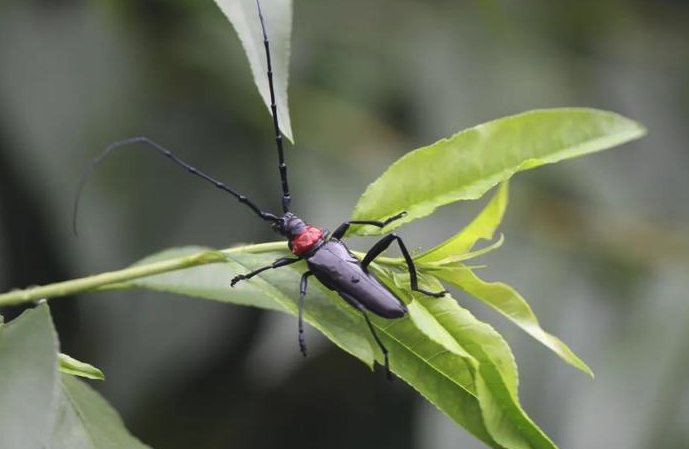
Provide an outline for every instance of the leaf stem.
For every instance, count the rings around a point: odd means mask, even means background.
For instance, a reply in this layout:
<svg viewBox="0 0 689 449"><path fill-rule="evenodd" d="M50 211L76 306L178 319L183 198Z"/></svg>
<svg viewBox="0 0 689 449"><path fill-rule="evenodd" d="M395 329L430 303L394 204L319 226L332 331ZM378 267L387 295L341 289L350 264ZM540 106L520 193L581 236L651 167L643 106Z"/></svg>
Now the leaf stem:
<svg viewBox="0 0 689 449"><path fill-rule="evenodd" d="M206 251L188 256L180 257L144 265L136 265L123 269L56 283L43 286L38 286L20 290L14 290L0 295L0 307L14 305L46 299L60 297L102 289L106 290L111 286L116 288L117 285L130 280L182 269L209 264L226 262L225 254L240 253L255 253L275 251L286 248L285 242L272 242L231 248L221 251Z"/></svg>

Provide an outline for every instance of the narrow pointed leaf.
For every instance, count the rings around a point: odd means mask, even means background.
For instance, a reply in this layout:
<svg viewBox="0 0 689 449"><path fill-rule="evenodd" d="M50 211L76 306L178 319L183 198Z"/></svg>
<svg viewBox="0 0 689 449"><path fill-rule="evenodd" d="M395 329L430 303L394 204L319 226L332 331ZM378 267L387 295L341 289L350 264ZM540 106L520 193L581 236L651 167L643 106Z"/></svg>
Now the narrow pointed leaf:
<svg viewBox="0 0 689 449"><path fill-rule="evenodd" d="M518 384L517 368L510 348L501 336L490 326L476 319L470 312L463 308L449 295L441 299L432 298L422 295L417 295L413 304L417 303L436 319L437 326L447 330L456 343L469 353L476 362L475 385L475 392L486 428L492 437L502 448L557 448L554 444L528 416L519 403L517 388ZM438 281L425 282L425 287L435 291L442 287Z"/></svg>
<svg viewBox="0 0 689 449"><path fill-rule="evenodd" d="M470 295L484 302L508 318L534 338L550 349L566 362L592 376L593 372L568 346L559 339L542 329L538 320L525 299L511 287L501 282L487 282L482 280L471 270L467 268L460 268L449 270L438 270L433 273L442 280L452 283Z"/></svg>
<svg viewBox="0 0 689 449"><path fill-rule="evenodd" d="M56 412L57 418L49 441L44 449L144 449L149 448L128 433L119 415L100 395L84 382L68 374L62 374L60 381L60 391L58 396Z"/></svg>
<svg viewBox="0 0 689 449"><path fill-rule="evenodd" d="M78 360L72 357L62 353L60 353L58 358L59 364L59 368L61 372L78 376L95 380L104 380L105 378L103 372L99 369L87 363Z"/></svg>
<svg viewBox="0 0 689 449"><path fill-rule="evenodd" d="M418 304L437 320L437 325L447 330L456 343L469 353L476 362L477 371L474 375L475 383L475 392L487 430L499 447L512 448L557 448L554 444L528 416L519 403L517 388L518 384L517 368L509 346L492 327L479 321L447 294L443 299L430 298L424 295L415 295L414 304ZM408 285L410 278L406 275L394 275L393 285L387 284L402 294L401 290ZM440 290L443 286L431 276L425 275L422 281L424 288L434 291Z"/></svg>
<svg viewBox="0 0 689 449"><path fill-rule="evenodd" d="M475 380L478 363L463 348L458 352L450 350L444 342L452 336L446 335L440 343L434 336L448 333L445 329L434 329L430 336L426 333L430 326L437 327L436 323L426 323L425 327L419 328L417 323L427 321L428 317L418 317L429 313L412 302L410 306L410 316L390 322L377 317L371 317L378 334L390 353L390 364L393 371L439 409L472 434L490 447L500 448L487 429L481 413L480 403L476 389ZM451 346L459 346L455 340ZM382 362L380 355L377 361Z"/></svg>
<svg viewBox="0 0 689 449"><path fill-rule="evenodd" d="M505 180L498 188L492 199L475 219L461 231L457 234L444 242L414 258L420 263L429 262L435 262L444 259L448 257L461 255L470 251L479 239L492 239L495 232L502 220L508 201L508 184Z"/></svg>
<svg viewBox="0 0 689 449"><path fill-rule="evenodd" d="M280 126L283 133L290 141L294 141L289 113L287 92L290 49L290 41L292 25L292 0L260 0L263 13L266 23L266 29L269 40L277 109ZM240 39L248 58L255 83L264 102L270 111L271 102L267 74L267 63L256 0L214 0L233 25Z"/></svg>
<svg viewBox="0 0 689 449"><path fill-rule="evenodd" d="M436 208L459 200L476 199L498 183L508 179L516 172L610 148L640 137L646 132L640 124L612 112L580 108L563 108L530 111L514 116L498 119L463 131L451 137L408 153L390 166L381 177L369 185L354 209L353 219L381 220L407 210L407 216L390 224L385 231L432 213ZM368 226L360 226L353 231L361 235L381 233L379 229Z"/></svg>

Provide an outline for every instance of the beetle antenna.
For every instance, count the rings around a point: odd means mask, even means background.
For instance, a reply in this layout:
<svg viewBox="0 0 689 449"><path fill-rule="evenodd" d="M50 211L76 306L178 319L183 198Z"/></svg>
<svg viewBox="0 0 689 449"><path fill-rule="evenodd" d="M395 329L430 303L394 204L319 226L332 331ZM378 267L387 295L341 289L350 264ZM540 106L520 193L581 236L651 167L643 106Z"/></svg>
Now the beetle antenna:
<svg viewBox="0 0 689 449"><path fill-rule="evenodd" d="M73 232L77 235L77 223L78 209L82 192L86 182L89 178L93 170L108 156L115 150L129 145L140 144L146 147L157 151L167 157L173 162L191 173L212 184L217 188L229 193L239 200L239 202L244 204L251 208L260 218L266 221L276 222L280 219L272 214L261 210L253 201L222 183L186 163L180 159L170 151L153 141L145 137L133 137L112 143L97 157L93 160L89 166L82 175L77 190L73 211Z"/></svg>
<svg viewBox="0 0 689 449"><path fill-rule="evenodd" d="M266 29L265 21L259 0L256 0L257 9L262 31L267 63L267 74L270 93L270 107L272 114L275 133L275 139L278 152L279 162L279 169L282 186L282 191L283 195L282 202L283 213L288 213L291 200L287 178L287 167L285 162L283 146L283 136L279 126L273 79L272 67L270 53L269 42Z"/></svg>

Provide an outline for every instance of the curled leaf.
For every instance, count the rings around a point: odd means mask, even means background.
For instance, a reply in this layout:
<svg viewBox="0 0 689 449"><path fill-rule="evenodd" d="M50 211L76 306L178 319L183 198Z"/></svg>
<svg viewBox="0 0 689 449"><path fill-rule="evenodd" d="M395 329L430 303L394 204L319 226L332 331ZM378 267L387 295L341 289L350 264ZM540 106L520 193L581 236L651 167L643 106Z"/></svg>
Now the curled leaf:
<svg viewBox="0 0 689 449"><path fill-rule="evenodd" d="M450 257L457 257L470 251L479 239L492 239L495 232L502 220L508 201L508 181L501 183L493 197L490 201L474 220L461 231L451 238L431 249L415 257L416 261L423 263L438 261Z"/></svg>
<svg viewBox="0 0 689 449"><path fill-rule="evenodd" d="M105 378L103 372L99 369L87 363L78 360L72 357L62 353L60 353L58 357L59 368L61 372L81 377L97 380L104 380Z"/></svg>

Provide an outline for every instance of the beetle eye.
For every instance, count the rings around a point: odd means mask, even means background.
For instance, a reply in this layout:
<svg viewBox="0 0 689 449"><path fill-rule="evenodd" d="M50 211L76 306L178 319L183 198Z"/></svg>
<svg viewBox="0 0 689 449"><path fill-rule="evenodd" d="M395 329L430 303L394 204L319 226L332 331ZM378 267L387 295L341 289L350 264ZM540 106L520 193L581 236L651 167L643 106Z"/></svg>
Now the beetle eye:
<svg viewBox="0 0 689 449"><path fill-rule="evenodd" d="M272 226L273 231L281 235L284 235L284 222L285 221L281 220L273 223Z"/></svg>

